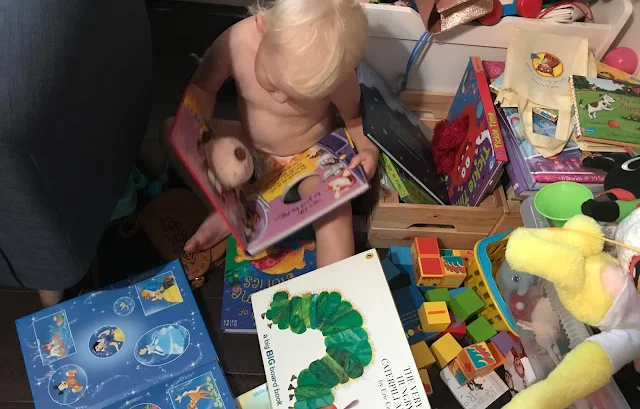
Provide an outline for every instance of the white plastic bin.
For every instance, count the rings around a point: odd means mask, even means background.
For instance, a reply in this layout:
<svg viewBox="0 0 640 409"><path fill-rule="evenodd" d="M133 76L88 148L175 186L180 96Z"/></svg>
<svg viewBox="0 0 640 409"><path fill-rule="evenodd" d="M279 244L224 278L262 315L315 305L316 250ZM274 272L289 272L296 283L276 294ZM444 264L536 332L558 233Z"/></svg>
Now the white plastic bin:
<svg viewBox="0 0 640 409"><path fill-rule="evenodd" d="M601 0L592 7L596 23L563 24L544 20L505 17L495 26L486 26L471 24L462 26L433 37L432 42L424 55L424 60L416 63L410 75L407 88L452 93L456 91L470 56L478 56L486 60L504 60L512 31L517 27L522 29L571 36L580 36L588 38L591 50L598 60L603 57L631 15L632 7L630 0ZM382 76L389 85L396 87L399 74L404 73L409 55L414 45L425 29L419 14L411 8L377 4L363 4L369 20L370 30L370 37L365 56L366 61Z"/></svg>

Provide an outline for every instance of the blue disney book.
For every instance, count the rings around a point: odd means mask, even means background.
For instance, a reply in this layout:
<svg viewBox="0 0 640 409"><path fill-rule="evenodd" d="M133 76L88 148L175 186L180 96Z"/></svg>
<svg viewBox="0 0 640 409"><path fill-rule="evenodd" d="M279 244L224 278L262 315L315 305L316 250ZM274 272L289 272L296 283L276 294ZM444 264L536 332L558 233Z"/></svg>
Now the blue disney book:
<svg viewBox="0 0 640 409"><path fill-rule="evenodd" d="M87 409L229 409L237 407L219 365L218 358L179 261L175 261L96 292L91 292L15 321L35 405L39 409L66 408Z"/></svg>

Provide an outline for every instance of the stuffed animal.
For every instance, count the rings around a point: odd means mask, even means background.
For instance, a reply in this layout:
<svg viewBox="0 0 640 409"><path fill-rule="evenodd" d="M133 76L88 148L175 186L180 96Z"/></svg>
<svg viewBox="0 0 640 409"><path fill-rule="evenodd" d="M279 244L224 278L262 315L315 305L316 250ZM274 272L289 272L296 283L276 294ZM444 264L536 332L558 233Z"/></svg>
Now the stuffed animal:
<svg viewBox="0 0 640 409"><path fill-rule="evenodd" d="M211 131L203 133L201 140L199 142L199 150L206 161L207 173L209 180L215 189L219 192L238 187L249 181L253 175L254 167L253 159L247 146L237 137L224 135L217 136Z"/></svg>
<svg viewBox="0 0 640 409"><path fill-rule="evenodd" d="M582 213L601 222L620 222L636 208L640 206L640 157L629 159L627 154L619 154L608 157L602 156L587 157L582 161L585 166L608 171L604 181L605 192L582 204Z"/></svg>
<svg viewBox="0 0 640 409"><path fill-rule="evenodd" d="M570 352L546 378L521 392L504 408L511 409L563 409L607 384L614 373L626 364L640 357L640 296L630 276L625 274L615 258L604 252L603 233L596 221L583 215L578 215L568 221L562 229L533 229L519 228L511 234L506 251L506 259L512 268L544 278L553 284L563 305L580 321L599 328L602 332L587 339Z"/></svg>
<svg viewBox="0 0 640 409"><path fill-rule="evenodd" d="M616 241L640 248L640 209L636 209L620 223L616 230L615 237ZM636 288L640 291L639 281L640 271L640 254L628 248L618 245L616 248L616 256L624 272L633 278Z"/></svg>

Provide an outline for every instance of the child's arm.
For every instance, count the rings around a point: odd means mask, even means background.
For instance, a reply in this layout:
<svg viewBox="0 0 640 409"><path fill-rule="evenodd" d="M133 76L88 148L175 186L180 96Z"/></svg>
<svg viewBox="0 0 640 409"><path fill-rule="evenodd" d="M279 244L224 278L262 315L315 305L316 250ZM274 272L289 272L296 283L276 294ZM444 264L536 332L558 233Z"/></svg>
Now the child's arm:
<svg viewBox="0 0 640 409"><path fill-rule="evenodd" d="M337 89L331 96L331 100L338 110L345 123L345 126L351 138L357 149L358 154L352 161L350 165L352 168L360 164L362 165L367 175L368 179L372 178L377 168L379 151L377 147L364 135L360 107L360 101L361 93L355 69L344 82Z"/></svg>
<svg viewBox="0 0 640 409"><path fill-rule="evenodd" d="M221 33L206 51L198 68L191 79L191 89L209 118L213 117L213 112L215 105L217 92L226 80L231 76L230 51L230 39L233 27Z"/></svg>

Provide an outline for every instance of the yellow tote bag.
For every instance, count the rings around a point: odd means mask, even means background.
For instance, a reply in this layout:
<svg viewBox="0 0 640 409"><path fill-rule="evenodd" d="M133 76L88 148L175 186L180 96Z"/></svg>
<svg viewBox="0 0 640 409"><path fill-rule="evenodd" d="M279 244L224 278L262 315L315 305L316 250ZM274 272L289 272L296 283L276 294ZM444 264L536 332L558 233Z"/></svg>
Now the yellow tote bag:
<svg viewBox="0 0 640 409"><path fill-rule="evenodd" d="M560 153L570 137L573 120L571 113L571 100L569 94L569 79L571 75L596 76L595 60L588 50L588 39L579 37L568 37L538 32L532 32L516 29L508 48L502 89L496 99L505 107L517 107L520 112L520 119L525 135L530 143L546 158ZM536 106L553 109L558 112L555 138L533 132L533 110Z"/></svg>

